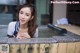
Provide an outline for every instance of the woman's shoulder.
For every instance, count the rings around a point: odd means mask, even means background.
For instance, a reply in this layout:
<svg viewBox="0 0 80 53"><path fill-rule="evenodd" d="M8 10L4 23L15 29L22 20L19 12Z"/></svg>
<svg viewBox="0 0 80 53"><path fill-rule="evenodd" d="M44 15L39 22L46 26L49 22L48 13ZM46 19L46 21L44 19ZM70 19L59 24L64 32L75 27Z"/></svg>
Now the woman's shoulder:
<svg viewBox="0 0 80 53"><path fill-rule="evenodd" d="M12 21L14 22L10 22L8 25L8 29L7 34L12 36L14 32L15 28L16 21Z"/></svg>
<svg viewBox="0 0 80 53"><path fill-rule="evenodd" d="M13 21L8 24L11 26L12 26L16 24L16 21Z"/></svg>
<svg viewBox="0 0 80 53"><path fill-rule="evenodd" d="M15 27L16 21L13 21L8 24L8 28L10 28L14 29Z"/></svg>

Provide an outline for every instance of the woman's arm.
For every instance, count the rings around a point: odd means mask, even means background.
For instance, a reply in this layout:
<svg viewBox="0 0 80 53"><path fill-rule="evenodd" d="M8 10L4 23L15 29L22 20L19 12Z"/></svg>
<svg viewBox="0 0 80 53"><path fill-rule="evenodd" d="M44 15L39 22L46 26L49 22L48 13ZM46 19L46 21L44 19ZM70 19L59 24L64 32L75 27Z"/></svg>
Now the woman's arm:
<svg viewBox="0 0 80 53"><path fill-rule="evenodd" d="M9 38L15 37L13 35L15 28L15 23L17 22L10 22L8 26L7 35Z"/></svg>
<svg viewBox="0 0 80 53"><path fill-rule="evenodd" d="M36 31L34 35L34 38L37 38L38 36L38 28L36 28Z"/></svg>

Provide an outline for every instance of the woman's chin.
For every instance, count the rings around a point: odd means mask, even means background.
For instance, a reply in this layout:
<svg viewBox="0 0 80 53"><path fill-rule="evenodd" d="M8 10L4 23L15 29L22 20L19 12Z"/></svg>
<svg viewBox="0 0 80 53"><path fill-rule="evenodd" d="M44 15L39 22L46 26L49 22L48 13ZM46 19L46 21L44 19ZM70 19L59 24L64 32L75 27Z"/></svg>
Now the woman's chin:
<svg viewBox="0 0 80 53"><path fill-rule="evenodd" d="M29 22L25 20L23 21L20 20L20 24L23 25L28 23Z"/></svg>
<svg viewBox="0 0 80 53"><path fill-rule="evenodd" d="M22 22L19 24L23 25L26 23Z"/></svg>

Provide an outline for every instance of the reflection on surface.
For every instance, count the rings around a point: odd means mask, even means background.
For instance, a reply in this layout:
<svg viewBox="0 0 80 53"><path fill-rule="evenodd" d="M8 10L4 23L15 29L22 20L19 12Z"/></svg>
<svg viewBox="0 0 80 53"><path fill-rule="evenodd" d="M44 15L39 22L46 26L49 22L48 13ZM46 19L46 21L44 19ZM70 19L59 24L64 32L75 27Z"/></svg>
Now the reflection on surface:
<svg viewBox="0 0 80 53"><path fill-rule="evenodd" d="M40 27L39 28L39 37L44 38L50 38L54 36L64 36L64 34L62 34L58 31L57 31L54 29L50 29L50 28L46 26L42 26Z"/></svg>

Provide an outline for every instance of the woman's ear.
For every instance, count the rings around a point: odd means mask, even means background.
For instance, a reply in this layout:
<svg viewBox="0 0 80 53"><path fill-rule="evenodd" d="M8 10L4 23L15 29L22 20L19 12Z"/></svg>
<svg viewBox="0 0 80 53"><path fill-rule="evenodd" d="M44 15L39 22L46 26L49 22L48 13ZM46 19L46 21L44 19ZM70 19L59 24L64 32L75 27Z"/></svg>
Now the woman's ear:
<svg viewBox="0 0 80 53"><path fill-rule="evenodd" d="M35 17L33 15L30 20L31 20Z"/></svg>

